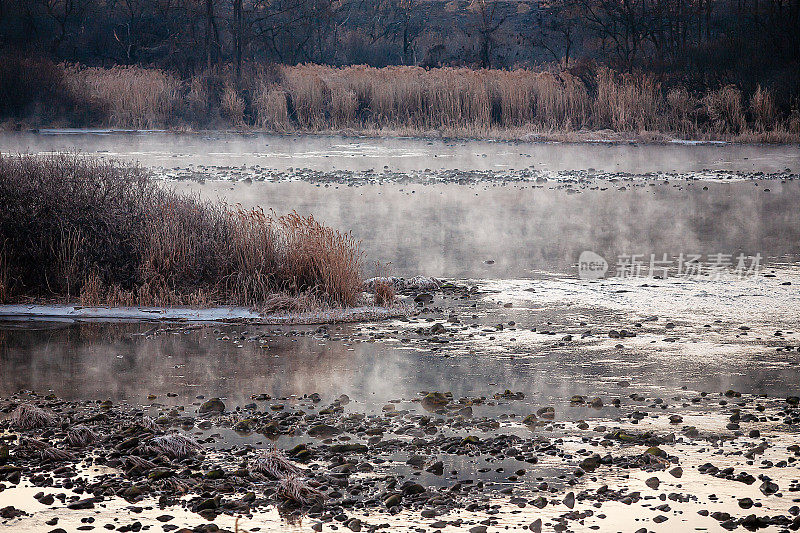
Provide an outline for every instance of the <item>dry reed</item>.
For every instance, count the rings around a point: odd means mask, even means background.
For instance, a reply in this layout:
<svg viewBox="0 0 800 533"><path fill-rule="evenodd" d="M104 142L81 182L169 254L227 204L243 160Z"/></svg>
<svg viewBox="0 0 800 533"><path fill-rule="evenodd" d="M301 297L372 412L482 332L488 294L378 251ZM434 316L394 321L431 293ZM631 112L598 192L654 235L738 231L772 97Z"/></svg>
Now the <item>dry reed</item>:
<svg viewBox="0 0 800 533"><path fill-rule="evenodd" d="M181 102L182 81L170 73L157 69L149 69L132 66L126 67L100 68L69 65L65 67L67 84L73 92L103 103L108 110L108 125L135 128L157 128L170 124L173 116Z"/></svg>
<svg viewBox="0 0 800 533"><path fill-rule="evenodd" d="M530 133L560 135L591 129L650 135L657 132L702 138L796 140L800 130L800 118L768 88L760 87L748 96L732 85L697 95L680 86L663 87L653 74L638 72L622 74L602 66L578 75L557 68L496 70L445 67L428 69L411 66L370 67L361 65L334 67L314 64L288 65L245 64L241 78L234 78L233 68L218 66L184 80L167 71L137 67L91 68L74 65L53 66L51 73L35 83L63 86L70 109L86 107L85 120L97 121L98 114L104 114L106 126L145 128L191 125L201 127L255 127L277 132L358 130L364 132L388 131L415 134L432 132L465 137L521 138Z"/></svg>
<svg viewBox="0 0 800 533"><path fill-rule="evenodd" d="M741 91L734 86L728 85L716 91L709 92L703 99L713 130L719 133L729 133L736 134L742 132L746 126Z"/></svg>

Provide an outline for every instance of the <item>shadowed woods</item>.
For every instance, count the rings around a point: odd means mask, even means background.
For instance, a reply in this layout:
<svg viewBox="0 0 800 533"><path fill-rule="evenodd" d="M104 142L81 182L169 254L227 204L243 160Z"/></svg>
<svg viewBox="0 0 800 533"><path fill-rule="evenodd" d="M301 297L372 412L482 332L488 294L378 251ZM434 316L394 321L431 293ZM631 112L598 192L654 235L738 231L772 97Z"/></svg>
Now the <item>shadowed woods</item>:
<svg viewBox="0 0 800 533"><path fill-rule="evenodd" d="M263 311L295 311L356 304L361 293L363 252L352 235L326 227L314 218L296 215L274 216L257 209L247 210L179 194L150 180L145 169L78 156L0 156L0 302L37 301L79 301L84 305L152 305L156 306L229 304L250 306Z"/></svg>
<svg viewBox="0 0 800 533"><path fill-rule="evenodd" d="M254 128L278 132L381 131L409 134L428 134L433 131L463 137L524 138L531 133L561 135L592 130L611 130L657 139L660 135L745 141L792 142L800 139L800 111L796 105L780 104L771 90L760 87L748 94L731 84L696 94L679 85L663 86L654 75L642 72L622 74L602 66L579 75L566 70L434 68L403 66L376 68L364 66L334 67L310 64L293 66L248 64L238 79L229 67L217 66L185 79L169 71L135 66L106 68L54 64L46 60L4 57L0 62L0 112L8 127L39 126L105 126L131 128Z"/></svg>

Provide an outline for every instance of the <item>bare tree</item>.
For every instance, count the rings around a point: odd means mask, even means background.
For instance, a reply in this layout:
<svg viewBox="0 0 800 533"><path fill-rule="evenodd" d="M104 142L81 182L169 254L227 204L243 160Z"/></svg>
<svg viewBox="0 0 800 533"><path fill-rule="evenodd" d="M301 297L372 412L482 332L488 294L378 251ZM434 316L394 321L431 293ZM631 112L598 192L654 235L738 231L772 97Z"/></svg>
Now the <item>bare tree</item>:
<svg viewBox="0 0 800 533"><path fill-rule="evenodd" d="M79 0L41 0L45 11L55 24L56 29L51 40L50 49L51 54L58 56L61 47L67 37L71 23L79 21L84 11L85 7L84 3Z"/></svg>
<svg viewBox="0 0 800 533"><path fill-rule="evenodd" d="M495 36L502 26L505 21L505 16L501 15L498 8L501 3L497 0L472 0L468 7L468 11L473 14L473 29L477 33L479 42L479 59L480 65L484 68L491 68L491 51Z"/></svg>
<svg viewBox="0 0 800 533"><path fill-rule="evenodd" d="M541 48L550 54L555 62L564 61L565 66L569 65L570 58L579 35L580 15L574 1L568 0L545 0L539 3L539 8L535 14L536 20L532 21L522 36L536 48Z"/></svg>

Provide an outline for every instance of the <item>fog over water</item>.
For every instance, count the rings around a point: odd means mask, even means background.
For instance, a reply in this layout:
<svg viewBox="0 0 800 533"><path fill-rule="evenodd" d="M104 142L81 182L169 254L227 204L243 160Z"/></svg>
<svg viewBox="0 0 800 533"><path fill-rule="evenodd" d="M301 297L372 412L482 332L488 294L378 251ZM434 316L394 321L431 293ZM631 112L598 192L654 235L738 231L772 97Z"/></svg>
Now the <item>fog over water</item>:
<svg viewBox="0 0 800 533"><path fill-rule="evenodd" d="M800 147L795 145L671 144L658 145L591 143L529 143L478 141L432 140L405 138L352 138L337 136L319 136L207 133L170 133L156 132L124 133L107 130L43 130L44 134L0 132L0 152L80 152L138 162L143 165L169 168L193 165L241 166L258 165L271 169L308 168L325 171L339 169L359 171L370 169L408 172L428 169L493 170L520 169L532 166L541 170L585 170L591 168L606 172L698 172L705 169L736 171L800 172Z"/></svg>
<svg viewBox="0 0 800 533"><path fill-rule="evenodd" d="M302 214L311 214L333 227L352 232L361 242L369 260L390 263L390 272L404 277L419 274L460 278L523 278L537 275L540 270L575 276L574 266L582 250L594 250L613 264L621 254L663 255L700 254L762 255L771 262L790 259L800 254L800 182L744 182L726 183L653 181L646 183L599 184L607 190L584 190L578 193L555 185L481 184L473 186L454 184L431 185L395 184L326 187L300 182L264 183L179 183L176 189L249 207L259 206L280 213L296 210Z"/></svg>

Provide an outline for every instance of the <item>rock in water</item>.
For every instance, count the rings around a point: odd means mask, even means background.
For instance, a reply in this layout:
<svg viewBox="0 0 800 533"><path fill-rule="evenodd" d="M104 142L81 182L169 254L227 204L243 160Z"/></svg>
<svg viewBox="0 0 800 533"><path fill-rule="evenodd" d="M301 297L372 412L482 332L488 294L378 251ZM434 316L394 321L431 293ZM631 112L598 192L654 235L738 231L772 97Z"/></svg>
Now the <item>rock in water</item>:
<svg viewBox="0 0 800 533"><path fill-rule="evenodd" d="M226 407L220 398L211 398L202 404L199 409L199 414L216 413L222 413L225 411Z"/></svg>

